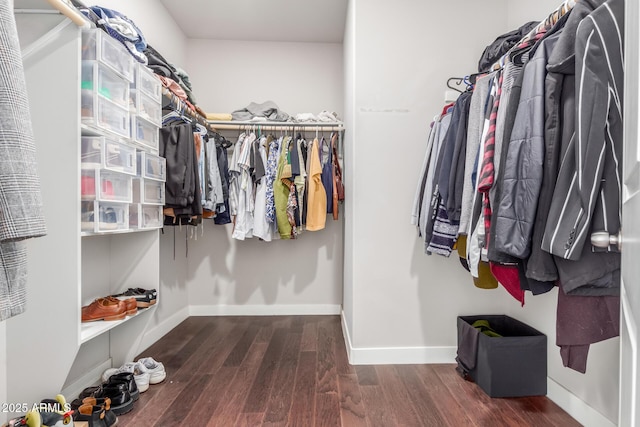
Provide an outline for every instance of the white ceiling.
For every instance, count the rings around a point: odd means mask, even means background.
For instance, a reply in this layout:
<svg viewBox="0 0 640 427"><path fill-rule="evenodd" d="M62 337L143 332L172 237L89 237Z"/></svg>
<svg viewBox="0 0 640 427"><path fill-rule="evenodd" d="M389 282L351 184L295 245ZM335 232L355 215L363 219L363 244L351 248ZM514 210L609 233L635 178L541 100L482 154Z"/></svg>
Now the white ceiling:
<svg viewBox="0 0 640 427"><path fill-rule="evenodd" d="M160 0L188 38L259 41L309 42L342 43L345 25L348 0L179 0Z"/></svg>

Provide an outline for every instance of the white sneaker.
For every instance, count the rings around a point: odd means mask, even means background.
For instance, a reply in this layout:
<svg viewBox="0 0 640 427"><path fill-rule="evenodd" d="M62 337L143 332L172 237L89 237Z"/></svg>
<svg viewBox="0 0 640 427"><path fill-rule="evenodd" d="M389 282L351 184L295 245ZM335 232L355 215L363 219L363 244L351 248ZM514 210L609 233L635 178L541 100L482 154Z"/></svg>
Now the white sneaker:
<svg viewBox="0 0 640 427"><path fill-rule="evenodd" d="M134 379L139 392L144 392L148 390L150 382L150 374L147 370L144 364L137 362L127 362L119 368L112 368L108 369L103 373L102 378L103 382L107 382L110 377L115 374L123 372L132 373L134 374Z"/></svg>
<svg viewBox="0 0 640 427"><path fill-rule="evenodd" d="M137 363L142 364L146 369L150 376L149 381L150 384L156 384L160 383L165 380L166 376L166 372L164 367L162 363L156 361L150 357L139 359Z"/></svg>

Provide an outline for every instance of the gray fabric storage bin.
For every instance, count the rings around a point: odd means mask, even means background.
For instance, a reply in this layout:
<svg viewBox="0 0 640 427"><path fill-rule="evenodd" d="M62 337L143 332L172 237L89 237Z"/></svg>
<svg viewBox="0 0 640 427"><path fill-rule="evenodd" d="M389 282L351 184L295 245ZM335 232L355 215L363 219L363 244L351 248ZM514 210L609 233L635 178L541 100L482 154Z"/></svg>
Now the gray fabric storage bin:
<svg viewBox="0 0 640 427"><path fill-rule="evenodd" d="M547 395L547 337L535 329L517 320L505 315L477 315L475 316L459 316L457 320L458 342L458 370L463 376L468 375L489 397L515 397ZM489 337L471 325L478 320L487 320L494 331L502 337Z"/></svg>

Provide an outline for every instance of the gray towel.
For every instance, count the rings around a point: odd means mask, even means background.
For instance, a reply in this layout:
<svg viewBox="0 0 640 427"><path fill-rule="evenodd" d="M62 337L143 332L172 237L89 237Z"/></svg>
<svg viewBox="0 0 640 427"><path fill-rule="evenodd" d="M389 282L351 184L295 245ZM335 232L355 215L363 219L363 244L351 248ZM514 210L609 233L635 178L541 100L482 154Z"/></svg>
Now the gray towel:
<svg viewBox="0 0 640 427"><path fill-rule="evenodd" d="M272 101L265 101L264 103L260 104L253 102L250 103L246 108L232 112L232 119L238 121L248 121L257 117L262 117L272 121L286 121L290 118L288 114L280 110L278 106Z"/></svg>

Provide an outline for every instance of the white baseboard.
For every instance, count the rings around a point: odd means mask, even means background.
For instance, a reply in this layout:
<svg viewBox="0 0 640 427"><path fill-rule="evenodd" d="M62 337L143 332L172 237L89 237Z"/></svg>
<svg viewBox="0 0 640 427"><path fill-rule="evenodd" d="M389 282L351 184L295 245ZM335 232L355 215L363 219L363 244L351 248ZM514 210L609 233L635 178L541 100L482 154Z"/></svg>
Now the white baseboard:
<svg viewBox="0 0 640 427"><path fill-rule="evenodd" d="M86 388L90 386L99 384L101 381L101 377L105 370L112 367L112 359L109 358L88 371L75 381L63 389L61 393L69 402L76 397Z"/></svg>
<svg viewBox="0 0 640 427"><path fill-rule="evenodd" d="M586 427L616 427L615 423L609 420L597 411L571 392L552 379L548 377L547 386L547 397L554 402L581 424Z"/></svg>
<svg viewBox="0 0 640 427"><path fill-rule="evenodd" d="M457 348L453 347L382 347L360 348L353 346L345 318L344 311L341 314L343 333L347 350L349 361L352 365L417 364L434 364L455 363L455 359Z"/></svg>
<svg viewBox="0 0 640 427"><path fill-rule="evenodd" d="M289 315L337 315L341 313L341 305L325 304L311 304L307 305L193 305L189 306L189 316L266 316Z"/></svg>
<svg viewBox="0 0 640 427"><path fill-rule="evenodd" d="M144 351L156 342L190 316L190 312L189 307L185 307L168 318L147 332L145 334L141 340L138 353Z"/></svg>

